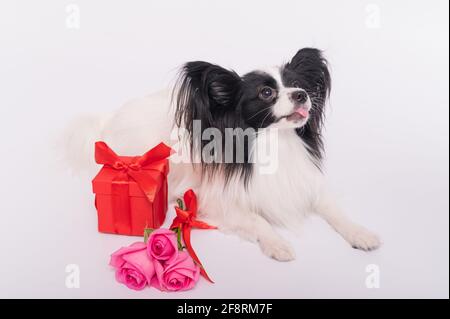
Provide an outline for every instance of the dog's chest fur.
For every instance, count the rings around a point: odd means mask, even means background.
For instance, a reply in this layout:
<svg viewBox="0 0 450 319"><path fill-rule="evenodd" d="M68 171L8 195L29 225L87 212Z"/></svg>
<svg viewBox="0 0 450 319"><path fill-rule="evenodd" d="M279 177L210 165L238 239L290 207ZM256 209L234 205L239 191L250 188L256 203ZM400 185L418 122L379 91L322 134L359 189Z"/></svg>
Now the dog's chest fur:
<svg viewBox="0 0 450 319"><path fill-rule="evenodd" d="M262 143L267 143L267 140L274 140L277 147L270 153L274 153L269 162L256 161L251 182L249 186L249 196L253 204L257 206L259 212L273 223L288 226L292 220L298 220L301 215L308 213L311 209L311 205L316 199L322 188L322 174L307 149L305 145L295 132L294 130L268 130L256 139L256 146L260 147Z"/></svg>
<svg viewBox="0 0 450 319"><path fill-rule="evenodd" d="M322 187L322 174L302 141L294 130L266 130L259 135L255 142L255 150L252 154L264 153L261 158L251 160L254 162L251 177L246 188L239 178L231 179L224 188L224 178L219 175L208 181L203 181L198 190L200 197L200 205L203 214L212 220L239 220L239 214L254 212L264 216L270 223L290 228L298 225L292 225L293 221L301 222L303 216L311 211L312 203L317 199ZM229 201L222 201L227 197ZM267 151L261 151L265 147Z"/></svg>

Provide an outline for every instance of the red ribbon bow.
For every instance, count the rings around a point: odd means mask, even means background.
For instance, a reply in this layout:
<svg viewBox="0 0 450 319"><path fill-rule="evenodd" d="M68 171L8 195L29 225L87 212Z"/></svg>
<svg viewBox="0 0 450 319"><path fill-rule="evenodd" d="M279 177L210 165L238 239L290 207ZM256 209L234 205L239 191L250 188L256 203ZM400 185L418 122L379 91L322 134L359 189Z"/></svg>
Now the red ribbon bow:
<svg viewBox="0 0 450 319"><path fill-rule="evenodd" d="M192 189L186 191L184 195L184 201L186 209L185 211L179 207L175 207L176 212L176 216L169 229L180 228L182 233L184 242L189 253L194 260L200 267L200 271L201 275L209 281L213 282L209 277L206 272L198 257L193 249L190 238L192 228L207 229L217 229L217 227L208 225L207 223L200 221L196 219L197 213L197 199L196 195Z"/></svg>
<svg viewBox="0 0 450 319"><path fill-rule="evenodd" d="M129 204L129 180L134 180L150 202L153 202L161 183L149 174L149 171L155 171L160 173L161 178L166 178L167 168L167 158L171 155L172 149L163 143L159 144L155 147L141 156L129 157L119 156L103 142L95 142L95 159L98 164L102 164L113 169L119 171L114 178L111 186L112 194L117 195L112 197L113 214L115 219L114 223L117 233L124 234L132 234L130 209Z"/></svg>

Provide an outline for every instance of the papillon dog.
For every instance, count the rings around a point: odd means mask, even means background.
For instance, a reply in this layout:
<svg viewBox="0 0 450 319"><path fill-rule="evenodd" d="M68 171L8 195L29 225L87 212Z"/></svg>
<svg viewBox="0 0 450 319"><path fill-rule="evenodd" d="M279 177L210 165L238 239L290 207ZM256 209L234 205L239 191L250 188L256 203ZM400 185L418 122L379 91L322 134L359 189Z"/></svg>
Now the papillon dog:
<svg viewBox="0 0 450 319"><path fill-rule="evenodd" d="M182 68L177 82L172 88L128 103L118 111L107 116L79 118L70 128L66 136L67 158L74 167L93 161L93 145L96 140L103 140L123 155L138 155L162 141L174 148L177 152L170 164L169 191L171 198L179 197L188 188L194 189L199 199L199 212L202 219L224 231L233 232L244 238L258 243L263 253L277 260L288 261L296 257L291 245L276 232L277 227L296 228L307 214L317 214L325 219L352 247L368 251L375 249L381 244L376 235L345 217L324 185L322 162L324 147L321 134L324 118L324 109L329 96L331 83L328 64L320 50L313 48L305 48L298 51L290 61L282 66L258 70L240 76L235 72L210 63L197 61L186 63Z"/></svg>

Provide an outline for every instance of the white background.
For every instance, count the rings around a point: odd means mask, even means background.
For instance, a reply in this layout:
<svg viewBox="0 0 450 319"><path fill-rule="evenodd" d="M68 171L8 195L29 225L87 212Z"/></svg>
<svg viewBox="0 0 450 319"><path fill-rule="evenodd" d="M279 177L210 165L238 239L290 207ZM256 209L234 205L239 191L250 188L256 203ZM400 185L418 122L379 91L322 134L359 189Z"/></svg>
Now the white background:
<svg viewBox="0 0 450 319"><path fill-rule="evenodd" d="M139 298L212 297L248 297L299 298L332 297L342 298L449 297L448 139L449 135L448 62L448 1L266 1L262 0L192 1L72 1L80 8L80 29L66 27L68 1L2 1L0 5L0 105L1 125L0 248L0 297L135 297ZM70 176L58 162L53 145L68 121L80 113L112 111L128 100L162 88L174 77L177 67L188 60L206 60L243 72L262 66L281 64L303 46L316 46L324 50L332 67L333 88L326 132L328 180L351 217L379 233L384 243L380 250L370 253L353 250L321 220L310 219L300 237L285 233L296 249L297 261L281 264L263 256L257 246L214 231L193 231L194 246L216 284L212 285L202 280L192 292L168 294L149 289L136 293L115 282L113 272L108 265L109 254L121 246L129 244L137 238L98 234L96 228L96 217L89 179ZM380 289L369 289L365 287L366 267L375 263L380 269ZM65 286L67 264L77 264L80 269L80 289L70 289Z"/></svg>

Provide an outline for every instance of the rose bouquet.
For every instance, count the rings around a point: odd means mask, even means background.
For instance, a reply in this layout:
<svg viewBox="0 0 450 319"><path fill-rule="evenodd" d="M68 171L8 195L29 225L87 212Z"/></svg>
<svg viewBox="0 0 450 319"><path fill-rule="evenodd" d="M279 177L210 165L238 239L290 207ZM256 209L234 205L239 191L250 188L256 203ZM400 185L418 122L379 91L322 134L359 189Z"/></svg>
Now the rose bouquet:
<svg viewBox="0 0 450 319"><path fill-rule="evenodd" d="M216 228L196 219L197 201L194 191L190 190L184 194L184 204L180 199L176 208L177 215L169 229L151 229L147 227L144 231L144 242L136 242L127 247L122 247L111 255L110 265L115 268L117 281L124 284L130 289L141 290L147 287L153 287L163 291L179 291L192 289L201 275L212 282L208 276L193 249L190 240L190 233L192 228L212 229Z"/></svg>
<svg viewBox="0 0 450 319"><path fill-rule="evenodd" d="M177 233L171 230L165 229L159 229L153 231L149 236L147 242L137 242L128 247L124 247L113 253L111 257L110 265L116 269L116 280L124 284L129 288L136 290L141 290L148 286L156 288L165 291L174 291L191 289L199 279L200 271L200 266L196 264L187 252L179 250L179 243L177 240Z"/></svg>

